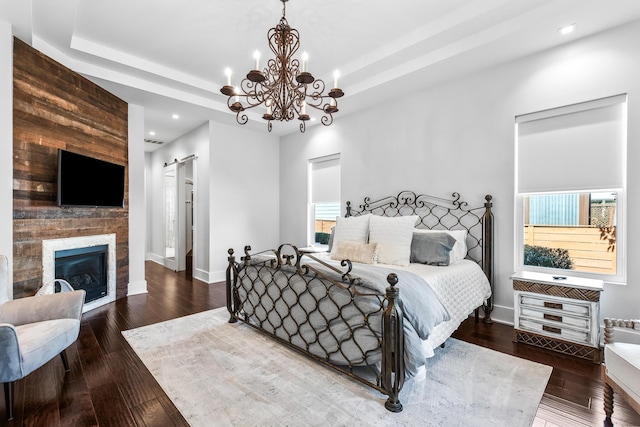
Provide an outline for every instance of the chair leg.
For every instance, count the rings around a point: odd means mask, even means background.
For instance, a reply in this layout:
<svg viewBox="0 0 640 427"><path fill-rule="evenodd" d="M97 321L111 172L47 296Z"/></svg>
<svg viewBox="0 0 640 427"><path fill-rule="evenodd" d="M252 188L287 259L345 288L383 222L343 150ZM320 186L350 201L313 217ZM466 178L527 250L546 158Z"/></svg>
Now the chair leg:
<svg viewBox="0 0 640 427"><path fill-rule="evenodd" d="M607 419L611 419L613 412L613 390L611 386L605 382L604 385L604 411Z"/></svg>
<svg viewBox="0 0 640 427"><path fill-rule="evenodd" d="M66 355L66 350L63 350L60 354L63 364L65 372L69 372L70 370L70 369Z"/></svg>
<svg viewBox="0 0 640 427"><path fill-rule="evenodd" d="M14 416L13 409L13 387L15 383L11 382L4 383L5 403L7 416L7 420L13 420Z"/></svg>

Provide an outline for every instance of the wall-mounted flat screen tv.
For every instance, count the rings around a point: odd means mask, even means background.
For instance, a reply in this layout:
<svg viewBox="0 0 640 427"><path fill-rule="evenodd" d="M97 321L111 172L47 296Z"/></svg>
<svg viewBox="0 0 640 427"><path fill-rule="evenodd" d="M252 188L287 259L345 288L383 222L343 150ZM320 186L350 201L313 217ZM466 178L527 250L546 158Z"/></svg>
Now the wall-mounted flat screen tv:
<svg viewBox="0 0 640 427"><path fill-rule="evenodd" d="M63 207L124 207L125 173L125 167L120 165L75 153L66 150L58 149L57 179L57 205Z"/></svg>

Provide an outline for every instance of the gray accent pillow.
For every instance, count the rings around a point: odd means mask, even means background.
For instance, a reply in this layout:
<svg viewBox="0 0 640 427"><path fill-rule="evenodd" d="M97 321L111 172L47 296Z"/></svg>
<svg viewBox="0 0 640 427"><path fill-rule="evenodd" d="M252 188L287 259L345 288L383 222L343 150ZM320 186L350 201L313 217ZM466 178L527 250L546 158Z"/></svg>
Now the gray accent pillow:
<svg viewBox="0 0 640 427"><path fill-rule="evenodd" d="M449 254L456 242L456 238L445 232L436 232L427 234L414 232L411 247L411 253L410 262L415 263L443 266L449 265L450 258Z"/></svg>

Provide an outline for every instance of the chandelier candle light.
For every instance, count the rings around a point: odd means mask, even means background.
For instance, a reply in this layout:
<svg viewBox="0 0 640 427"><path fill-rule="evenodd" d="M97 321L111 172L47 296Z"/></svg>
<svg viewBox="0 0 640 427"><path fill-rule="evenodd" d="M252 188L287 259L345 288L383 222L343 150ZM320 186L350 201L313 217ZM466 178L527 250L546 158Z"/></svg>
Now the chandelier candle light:
<svg viewBox="0 0 640 427"><path fill-rule="evenodd" d="M264 104L266 111L262 117L268 122L267 129L272 131L272 120L289 121L296 118L301 121L299 131L304 132L306 128L305 122L311 119L307 112L307 106L322 112L321 123L328 127L333 121L333 113L338 112L337 99L345 95L338 85L339 72L334 72L334 87L325 95L325 81L313 77L307 70L308 56L305 51L301 56L302 61L292 57L300 48L299 33L296 29L290 27L285 17L285 7L287 0L280 0L283 4L282 17L277 26L268 31L269 47L276 57L268 60L264 69L259 69L260 53L255 51L253 57L255 61L255 69L251 70L242 81L240 87L233 87L231 83L231 69L226 69L227 84L221 88L221 93L228 97L227 103L230 110L236 113L236 121L240 124L247 124L248 118L244 111Z"/></svg>

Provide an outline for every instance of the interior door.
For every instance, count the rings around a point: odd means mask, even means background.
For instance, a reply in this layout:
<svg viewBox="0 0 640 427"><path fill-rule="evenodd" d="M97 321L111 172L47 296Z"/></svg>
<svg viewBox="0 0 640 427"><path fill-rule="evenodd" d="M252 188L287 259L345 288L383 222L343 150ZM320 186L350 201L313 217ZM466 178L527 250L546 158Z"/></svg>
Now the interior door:
<svg viewBox="0 0 640 427"><path fill-rule="evenodd" d="M195 196L195 155L191 158L166 166L164 172L164 222L165 226L164 245L164 266L175 271L184 271L187 267L187 253L192 257L189 267L192 273L195 266L193 262L196 236L195 229L197 225L194 213L196 201Z"/></svg>
<svg viewBox="0 0 640 427"><path fill-rule="evenodd" d="M164 174L164 266L177 272L176 254L177 244L178 219L179 213L177 208L178 198L177 164L172 164L165 167Z"/></svg>
<svg viewBox="0 0 640 427"><path fill-rule="evenodd" d="M186 162L185 163L185 179L184 183L185 199L185 206L184 210L185 214L185 268L188 277L193 277L194 269L194 244L195 214L194 179L195 158Z"/></svg>
<svg viewBox="0 0 640 427"><path fill-rule="evenodd" d="M186 201L185 181L186 163L181 162L176 165L176 233L175 247L176 245L175 262L176 264L174 270L177 271L184 271L186 267L186 213L185 209Z"/></svg>

